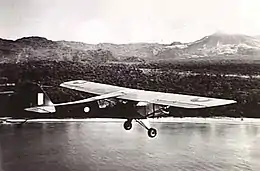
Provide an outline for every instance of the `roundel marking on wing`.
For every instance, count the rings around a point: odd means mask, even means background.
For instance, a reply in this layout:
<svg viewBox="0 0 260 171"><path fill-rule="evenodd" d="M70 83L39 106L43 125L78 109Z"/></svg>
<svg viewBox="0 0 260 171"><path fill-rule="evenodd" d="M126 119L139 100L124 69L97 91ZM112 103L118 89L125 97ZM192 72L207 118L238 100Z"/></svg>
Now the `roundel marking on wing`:
<svg viewBox="0 0 260 171"><path fill-rule="evenodd" d="M196 102L206 102L211 101L211 99L205 98L194 98L189 101Z"/></svg>

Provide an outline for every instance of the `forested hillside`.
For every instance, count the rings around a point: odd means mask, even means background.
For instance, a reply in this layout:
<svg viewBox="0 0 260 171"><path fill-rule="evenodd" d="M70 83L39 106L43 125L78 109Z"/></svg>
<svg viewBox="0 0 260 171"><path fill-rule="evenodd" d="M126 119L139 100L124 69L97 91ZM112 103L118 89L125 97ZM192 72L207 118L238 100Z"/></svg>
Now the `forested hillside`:
<svg viewBox="0 0 260 171"><path fill-rule="evenodd" d="M231 76L227 74L246 74L251 75L259 73L258 69L260 66L257 64L253 65L231 64L215 64L205 66L198 64L197 65L171 64L166 65L159 63L151 65L142 66L138 65L113 64L99 65L88 65L80 63L66 61L56 62L37 61L39 62L34 62L14 64L1 64L0 69L0 74L3 80L16 83L22 82L28 80L38 82L43 85L53 86L45 88L54 103L84 98L89 96L89 94L81 93L74 91L60 88L58 85L65 81L76 79L82 79L115 85L148 90L206 96L238 100L238 104L213 108L196 110L188 110L172 108L170 113L175 116L207 116L260 117L259 111L260 109L259 101L260 97L260 79L253 77L245 77ZM196 74L190 74L188 71L196 72Z"/></svg>

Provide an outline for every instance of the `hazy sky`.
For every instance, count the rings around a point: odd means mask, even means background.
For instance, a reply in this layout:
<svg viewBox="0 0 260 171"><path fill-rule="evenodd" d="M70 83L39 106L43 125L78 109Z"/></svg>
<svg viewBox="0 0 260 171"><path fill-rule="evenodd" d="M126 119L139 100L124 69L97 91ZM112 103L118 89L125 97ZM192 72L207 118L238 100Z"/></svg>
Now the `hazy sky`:
<svg viewBox="0 0 260 171"><path fill-rule="evenodd" d="M260 35L260 0L0 0L0 38L16 39L26 36L42 36L54 40L68 40L81 41L89 43L109 42L116 43L139 42L150 42L169 43L173 41L179 41L186 42L195 40L219 30L227 32L240 33L252 35Z"/></svg>

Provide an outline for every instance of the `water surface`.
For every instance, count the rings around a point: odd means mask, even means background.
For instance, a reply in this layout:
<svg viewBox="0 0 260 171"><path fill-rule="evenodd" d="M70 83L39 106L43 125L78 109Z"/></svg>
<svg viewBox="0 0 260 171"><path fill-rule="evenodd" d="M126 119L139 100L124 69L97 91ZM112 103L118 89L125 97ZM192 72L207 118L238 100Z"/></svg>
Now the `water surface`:
<svg viewBox="0 0 260 171"><path fill-rule="evenodd" d="M100 121L56 122L34 122L28 123L20 127L10 124L5 124L0 126L0 159L2 170L7 171L44 171L48 170L63 171L75 170L79 171L94 170L106 171L119 170L117 171L126 170L156 171L160 170L165 171L173 170L178 171L206 170L211 171L228 170L226 171L247 170L260 171L260 122L233 121L217 120L217 122L201 119L190 121L183 119L179 119L174 122L151 122L151 126L158 128L158 135L155 139L148 138L146 131L135 122L132 130L128 132L122 128L123 121Z"/></svg>

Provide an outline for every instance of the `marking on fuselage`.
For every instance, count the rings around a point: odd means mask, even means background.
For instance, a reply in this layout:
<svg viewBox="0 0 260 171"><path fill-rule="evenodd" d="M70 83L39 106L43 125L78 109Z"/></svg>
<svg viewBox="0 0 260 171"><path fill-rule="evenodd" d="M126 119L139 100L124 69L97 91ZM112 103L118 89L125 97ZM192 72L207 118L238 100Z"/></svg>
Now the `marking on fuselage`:
<svg viewBox="0 0 260 171"><path fill-rule="evenodd" d="M37 96L38 100L37 98L37 104L39 105L43 105L44 103L44 94L42 93L38 93L38 98Z"/></svg>

